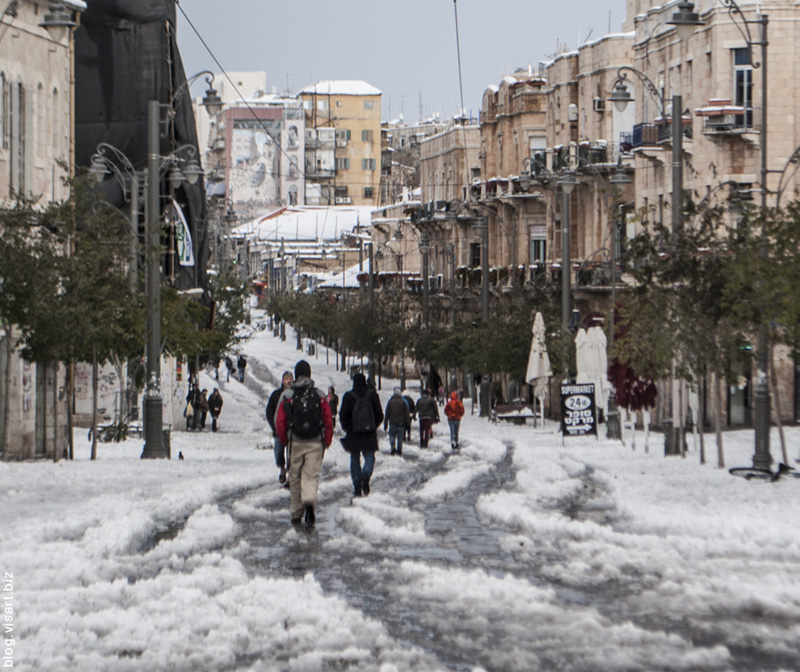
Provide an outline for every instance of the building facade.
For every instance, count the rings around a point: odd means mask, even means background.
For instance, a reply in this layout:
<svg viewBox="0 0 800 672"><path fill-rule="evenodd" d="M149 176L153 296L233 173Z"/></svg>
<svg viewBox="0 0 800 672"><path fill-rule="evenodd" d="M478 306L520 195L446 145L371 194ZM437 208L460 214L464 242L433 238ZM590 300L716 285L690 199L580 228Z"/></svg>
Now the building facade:
<svg viewBox="0 0 800 672"><path fill-rule="evenodd" d="M307 205L377 205L380 197L382 161L381 120L381 91L362 81L321 81L303 88L298 94L305 113L305 200Z"/></svg>
<svg viewBox="0 0 800 672"><path fill-rule="evenodd" d="M68 28L48 31L42 25L48 13L37 3L10 3L0 19L0 208L9 205L16 194L39 197L41 205L66 199L70 193L63 181L73 164L73 132L71 74L72 54L72 31ZM60 458L67 447L66 370L57 364L44 365L22 360L14 346L18 334L14 326L5 322L0 314L0 457L5 460ZM65 1L64 12L74 22L86 7L85 2Z"/></svg>

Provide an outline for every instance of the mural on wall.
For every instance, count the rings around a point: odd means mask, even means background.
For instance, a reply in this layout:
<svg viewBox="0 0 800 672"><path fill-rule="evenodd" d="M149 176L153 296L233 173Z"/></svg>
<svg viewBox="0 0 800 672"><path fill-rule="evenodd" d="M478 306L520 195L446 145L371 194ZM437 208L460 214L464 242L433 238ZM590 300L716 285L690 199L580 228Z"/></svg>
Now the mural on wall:
<svg viewBox="0 0 800 672"><path fill-rule="evenodd" d="M281 148L279 143L282 136L283 122L279 120L254 120L238 119L233 122L233 142L230 177L230 190L237 210L249 211L251 215L263 214L280 201L280 182Z"/></svg>

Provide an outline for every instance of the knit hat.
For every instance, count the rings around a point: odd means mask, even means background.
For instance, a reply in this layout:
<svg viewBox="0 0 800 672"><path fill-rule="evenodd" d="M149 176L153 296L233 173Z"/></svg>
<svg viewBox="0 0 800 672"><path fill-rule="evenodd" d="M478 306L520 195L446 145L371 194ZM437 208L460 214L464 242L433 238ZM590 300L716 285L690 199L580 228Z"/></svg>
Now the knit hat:
<svg viewBox="0 0 800 672"><path fill-rule="evenodd" d="M401 388L399 387L394 387L393 391L394 393L394 395L400 396L402 392Z"/></svg>
<svg viewBox="0 0 800 672"><path fill-rule="evenodd" d="M311 374L311 370L310 366L308 362L304 360L297 361L295 368L294 376L296 380L302 376L310 378Z"/></svg>

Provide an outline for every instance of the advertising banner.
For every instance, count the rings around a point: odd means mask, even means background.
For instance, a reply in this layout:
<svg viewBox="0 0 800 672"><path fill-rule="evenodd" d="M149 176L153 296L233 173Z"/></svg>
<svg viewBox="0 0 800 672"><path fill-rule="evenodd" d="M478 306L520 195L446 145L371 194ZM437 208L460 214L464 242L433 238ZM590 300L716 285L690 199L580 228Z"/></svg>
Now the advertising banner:
<svg viewBox="0 0 800 672"><path fill-rule="evenodd" d="M564 436L579 436L591 434L597 435L595 399L595 387L593 382L583 384L566 384L561 386L561 400L562 430Z"/></svg>

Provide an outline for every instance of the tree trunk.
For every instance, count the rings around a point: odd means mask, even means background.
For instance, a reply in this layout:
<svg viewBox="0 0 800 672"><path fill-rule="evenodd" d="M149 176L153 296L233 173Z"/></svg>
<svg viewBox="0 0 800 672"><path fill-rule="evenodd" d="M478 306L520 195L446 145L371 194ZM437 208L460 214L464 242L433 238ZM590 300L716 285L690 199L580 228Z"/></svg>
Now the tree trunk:
<svg viewBox="0 0 800 672"><path fill-rule="evenodd" d="M9 422L10 400L11 378L11 361L12 349L11 345L13 334L13 327L9 324L6 328L6 338L4 339L5 351L1 356L6 358L6 362L5 387L6 393L3 400L4 408L4 412L3 416L5 420L2 430L3 432L2 441L0 441L0 446L4 455L8 455L9 445Z"/></svg>
<svg viewBox="0 0 800 672"><path fill-rule="evenodd" d="M704 378L698 376L697 382L698 386L698 410L695 418L694 419L696 430L699 434L700 444L700 464L703 465L706 463L704 437L703 410L705 407L705 401L706 397L705 392Z"/></svg>
<svg viewBox="0 0 800 672"><path fill-rule="evenodd" d="M67 425L69 452L69 459L73 461L74 457L73 416L72 413L73 409L74 387L74 372L75 374L74 360L70 359L68 363L68 369L67 373L68 377L66 396L67 416Z"/></svg>
<svg viewBox="0 0 800 672"><path fill-rule="evenodd" d="M98 374L97 355L95 350L93 350L92 367L92 387L93 391L92 412L92 439L90 459L95 461L97 454L97 438L98 429L97 418Z"/></svg>
<svg viewBox="0 0 800 672"><path fill-rule="evenodd" d="M713 375L714 385L714 392L715 406L714 410L716 439L717 443L718 463L718 468L725 468L725 464L722 431L722 388L720 375L715 371Z"/></svg>
<svg viewBox="0 0 800 672"><path fill-rule="evenodd" d="M789 461L787 453L785 437L784 431L781 419L780 406L780 398L779 387L777 383L776 372L774 360L774 348L770 346L769 353L769 375L768 380L771 390L771 394L774 401L773 406L775 413L776 424L778 428L780 439L783 459L783 463L788 465Z"/></svg>
<svg viewBox="0 0 800 672"><path fill-rule="evenodd" d="M58 436L58 415L57 411L58 397L58 387L57 383L58 369L58 363L56 360L53 364L53 409L53 450L54 456L53 461L57 463L59 459Z"/></svg>

